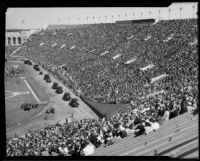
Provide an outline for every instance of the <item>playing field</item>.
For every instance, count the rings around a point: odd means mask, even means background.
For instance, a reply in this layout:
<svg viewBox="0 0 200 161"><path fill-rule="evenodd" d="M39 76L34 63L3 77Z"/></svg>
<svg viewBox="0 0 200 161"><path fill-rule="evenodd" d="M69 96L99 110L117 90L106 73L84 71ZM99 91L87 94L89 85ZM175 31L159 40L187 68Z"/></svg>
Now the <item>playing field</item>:
<svg viewBox="0 0 200 161"><path fill-rule="evenodd" d="M6 81L5 82L5 101L6 121L6 128L11 127L17 124L22 124L30 119L35 115L41 111L43 110L43 108L48 104L45 104L39 105L37 109L32 109L29 111L23 111L21 108L21 104L26 103L37 103L48 102L49 100L49 96L34 79L27 70L24 75L25 79L16 79L10 78ZM23 65L20 66L24 67Z"/></svg>

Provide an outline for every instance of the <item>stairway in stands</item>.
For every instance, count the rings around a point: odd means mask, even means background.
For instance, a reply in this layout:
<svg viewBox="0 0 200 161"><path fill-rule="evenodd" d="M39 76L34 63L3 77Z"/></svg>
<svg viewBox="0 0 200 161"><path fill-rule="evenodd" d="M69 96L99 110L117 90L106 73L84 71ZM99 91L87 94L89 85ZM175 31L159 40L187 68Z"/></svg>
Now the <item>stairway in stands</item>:
<svg viewBox="0 0 200 161"><path fill-rule="evenodd" d="M178 158L195 158L199 157L198 154L199 147L198 144L199 140L198 131L198 115L194 115L191 113L185 113L162 124L159 130L155 132L151 132L147 135L143 135L138 137L134 137L133 135L127 137L123 139L119 142L114 144L107 147L102 147L95 150L94 156L168 156Z"/></svg>

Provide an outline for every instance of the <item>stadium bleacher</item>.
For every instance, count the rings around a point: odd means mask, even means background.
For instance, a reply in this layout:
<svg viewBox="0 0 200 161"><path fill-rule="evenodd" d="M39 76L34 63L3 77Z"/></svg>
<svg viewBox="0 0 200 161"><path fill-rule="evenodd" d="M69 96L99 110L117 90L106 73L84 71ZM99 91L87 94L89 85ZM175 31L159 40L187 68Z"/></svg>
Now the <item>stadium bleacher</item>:
<svg viewBox="0 0 200 161"><path fill-rule="evenodd" d="M194 146L198 147L198 117L196 116L194 117L191 113L187 113L175 118L170 120L162 125L162 126L158 131L149 133L148 135L138 136L140 137L135 138L132 136L130 136L113 145L108 146L110 147L101 148L97 149L93 155L94 156L110 156L114 155L125 156L130 155L134 156L139 155L150 156L154 156L154 152L156 151L158 156L159 155L164 155L171 156L167 153L173 153L173 146L174 147L178 145L179 143L183 143L190 140L195 141L195 142ZM184 151L178 149L179 147L175 148L174 149L178 151L180 155L184 153ZM186 145L183 144L181 147ZM190 149L189 147L187 150ZM190 143L189 141L188 144Z"/></svg>
<svg viewBox="0 0 200 161"><path fill-rule="evenodd" d="M193 115L187 107L191 106L198 110L198 82L197 75L198 65L197 42L197 19L182 19L180 20L169 20L161 21L151 26L124 24L99 24L83 26L72 28L66 28L62 27L58 30L43 30L36 34L31 35L28 41L24 43L21 47L15 54L25 57L41 64L53 74L61 79L74 93L78 93L85 98L91 101L102 104L124 104L126 106L120 110L116 108L117 111L107 110L109 116L112 111L112 115L107 118L101 118L98 120L85 120L77 121L58 127L55 125L40 129L34 132L27 132L24 139L10 138L7 144L7 155L11 156L30 155L40 156L42 151L49 149L50 143L53 147L52 150L60 155L64 155L60 149L66 147L70 153L66 155L78 155L85 148L85 144L92 134L91 130L96 131L98 137L103 133L102 139L92 155L94 156L115 155L124 156L128 155L132 156L143 155L156 156L165 155L173 157L185 158L190 157L198 157L197 153L198 149L198 115ZM157 130L140 136L134 137L134 133L124 138L120 136L120 141L108 146L107 141L108 134L113 133L118 130L120 126L124 129L133 130L138 124L133 121L138 120L143 123L148 119L154 119L154 121L159 122L161 127ZM175 115L171 119L161 124L164 112ZM103 110L102 114L104 117L107 111ZM17 147L22 147L23 150L19 151ZM26 150L31 147L35 147L30 151ZM31 142L33 138L36 140L33 144ZM24 141L29 143L24 146ZM132 112L137 109L140 112ZM103 107L98 105L97 109ZM40 136L41 140L36 139Z"/></svg>

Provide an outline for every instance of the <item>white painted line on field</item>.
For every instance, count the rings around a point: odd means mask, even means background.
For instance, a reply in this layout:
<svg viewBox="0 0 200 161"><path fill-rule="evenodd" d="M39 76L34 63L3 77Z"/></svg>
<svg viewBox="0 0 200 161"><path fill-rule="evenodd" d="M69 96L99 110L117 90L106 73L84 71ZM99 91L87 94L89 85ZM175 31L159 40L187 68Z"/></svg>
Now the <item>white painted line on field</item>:
<svg viewBox="0 0 200 161"><path fill-rule="evenodd" d="M17 92L7 93L5 94L6 98L5 96L6 99L14 97L19 95L23 95L30 94L30 92L28 91L24 91L26 92Z"/></svg>
<svg viewBox="0 0 200 161"><path fill-rule="evenodd" d="M27 86L36 100L39 104L41 102L37 96L28 83L24 78L24 81Z"/></svg>

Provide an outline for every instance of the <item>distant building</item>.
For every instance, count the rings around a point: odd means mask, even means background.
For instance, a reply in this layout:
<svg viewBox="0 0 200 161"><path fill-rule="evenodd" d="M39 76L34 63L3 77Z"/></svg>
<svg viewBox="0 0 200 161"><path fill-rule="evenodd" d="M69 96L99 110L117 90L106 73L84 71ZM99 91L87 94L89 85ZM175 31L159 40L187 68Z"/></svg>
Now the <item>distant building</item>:
<svg viewBox="0 0 200 161"><path fill-rule="evenodd" d="M28 30L16 29L8 29L6 30L5 45L7 46L11 45L13 46L17 46L21 45L25 42L26 42L29 36L34 32L36 31L34 30L30 30L26 29Z"/></svg>

